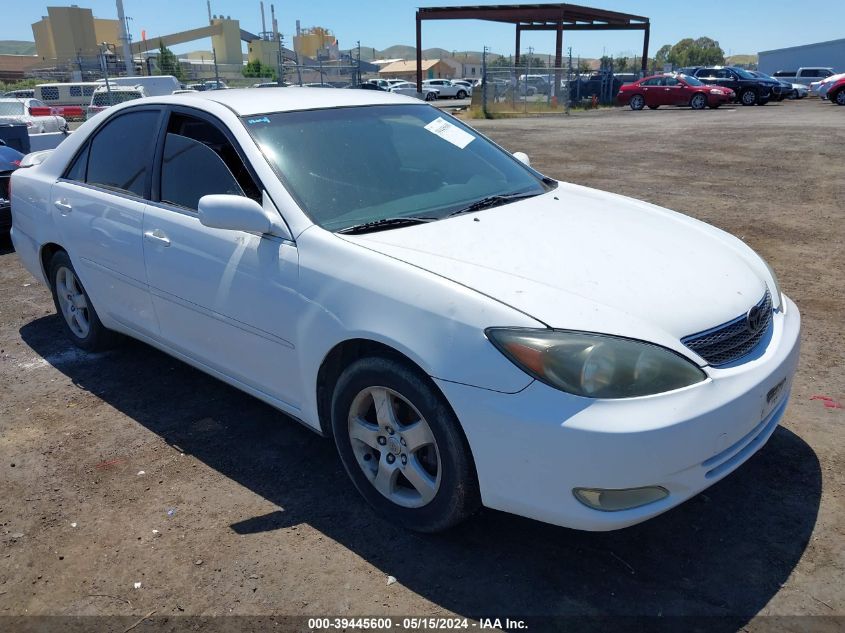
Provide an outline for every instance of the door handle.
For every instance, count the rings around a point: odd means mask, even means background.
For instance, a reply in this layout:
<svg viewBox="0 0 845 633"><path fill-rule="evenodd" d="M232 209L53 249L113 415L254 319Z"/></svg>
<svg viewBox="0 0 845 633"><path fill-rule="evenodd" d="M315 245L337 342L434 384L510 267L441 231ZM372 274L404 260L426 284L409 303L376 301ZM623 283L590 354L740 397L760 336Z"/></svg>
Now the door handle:
<svg viewBox="0 0 845 633"><path fill-rule="evenodd" d="M160 244L166 247L170 247L171 242L164 232L159 229L154 230L145 232L144 237L149 240Z"/></svg>
<svg viewBox="0 0 845 633"><path fill-rule="evenodd" d="M54 201L54 206L63 214L61 215L66 215L72 211L72 205L68 203L66 199L62 199Z"/></svg>

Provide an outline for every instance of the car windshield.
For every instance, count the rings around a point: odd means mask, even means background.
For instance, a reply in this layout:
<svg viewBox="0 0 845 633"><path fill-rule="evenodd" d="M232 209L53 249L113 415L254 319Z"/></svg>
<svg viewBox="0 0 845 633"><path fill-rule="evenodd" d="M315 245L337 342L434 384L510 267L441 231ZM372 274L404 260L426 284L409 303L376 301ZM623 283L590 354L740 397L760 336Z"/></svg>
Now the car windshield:
<svg viewBox="0 0 845 633"><path fill-rule="evenodd" d="M13 102L0 102L0 116L19 116L25 113L24 103L20 102Z"/></svg>
<svg viewBox="0 0 845 633"><path fill-rule="evenodd" d="M386 219L405 218L441 219L474 203L494 196L542 194L554 185L462 123L431 106L422 105L378 105L277 113L243 117L243 122L277 174L313 221L328 230L336 231Z"/></svg>
<svg viewBox="0 0 845 633"><path fill-rule="evenodd" d="M681 74L680 77L685 83L691 86L701 86L706 85L696 78L689 75Z"/></svg>
<svg viewBox="0 0 845 633"><path fill-rule="evenodd" d="M755 79L754 75L744 69L740 68L734 68L733 71L743 79Z"/></svg>
<svg viewBox="0 0 845 633"><path fill-rule="evenodd" d="M112 90L111 93L107 92L98 93L93 96L92 105L95 106L106 106L118 104L123 102L141 98L142 95L136 91L120 91Z"/></svg>

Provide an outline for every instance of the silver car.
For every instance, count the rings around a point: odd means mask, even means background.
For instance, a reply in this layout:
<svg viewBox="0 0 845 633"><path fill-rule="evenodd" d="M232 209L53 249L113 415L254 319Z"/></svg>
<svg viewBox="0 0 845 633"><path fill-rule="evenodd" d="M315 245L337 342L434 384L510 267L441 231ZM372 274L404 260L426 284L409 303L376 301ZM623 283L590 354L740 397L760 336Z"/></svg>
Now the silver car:
<svg viewBox="0 0 845 633"><path fill-rule="evenodd" d="M16 98L0 98L0 124L17 123L27 125L29 135L50 132L59 132L67 128L67 122L63 117L50 114L42 114L32 108L44 108L46 113L50 112L49 106L37 99L31 98L20 99Z"/></svg>

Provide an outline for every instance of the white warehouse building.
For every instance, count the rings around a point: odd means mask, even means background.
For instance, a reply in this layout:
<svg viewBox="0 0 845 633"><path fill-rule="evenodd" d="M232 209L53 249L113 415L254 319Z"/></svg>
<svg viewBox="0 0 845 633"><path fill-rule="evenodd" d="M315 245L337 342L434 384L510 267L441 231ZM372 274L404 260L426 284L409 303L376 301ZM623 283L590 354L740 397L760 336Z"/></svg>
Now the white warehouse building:
<svg viewBox="0 0 845 633"><path fill-rule="evenodd" d="M835 72L845 72L845 39L839 39L830 41L759 52L758 67L761 72L771 74L779 70L794 71L801 67L828 67L833 68Z"/></svg>

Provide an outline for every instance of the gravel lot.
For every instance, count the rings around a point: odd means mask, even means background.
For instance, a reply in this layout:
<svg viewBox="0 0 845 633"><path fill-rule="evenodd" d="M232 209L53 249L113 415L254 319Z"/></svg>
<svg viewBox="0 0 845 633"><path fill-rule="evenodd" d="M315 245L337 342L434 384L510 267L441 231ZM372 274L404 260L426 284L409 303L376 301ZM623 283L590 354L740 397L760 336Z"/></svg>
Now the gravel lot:
<svg viewBox="0 0 845 633"><path fill-rule="evenodd" d="M156 617L236 614L537 616L674 615L723 616L707 621L707 630L794 630L799 621L758 616L845 615L844 409L829 408L811 397L819 394L845 403L843 360L845 321L845 184L845 109L808 100L752 108L730 107L704 112L665 108L655 111L604 110L561 118L470 122L509 150L528 152L537 168L551 176L648 200L695 216L741 236L775 266L784 289L799 305L804 319L802 360L785 420L765 448L733 475L675 510L642 525L612 533L580 533L487 510L445 535L419 537L378 520L358 497L335 456L332 445L263 404L144 345L132 342L101 356L77 352L62 338L49 294L24 272L7 240L0 247L0 478L0 614L122 615L130 624L154 610ZM799 625L833 630L845 620L805 619Z"/></svg>

